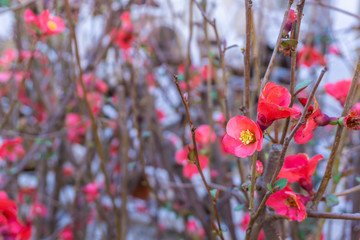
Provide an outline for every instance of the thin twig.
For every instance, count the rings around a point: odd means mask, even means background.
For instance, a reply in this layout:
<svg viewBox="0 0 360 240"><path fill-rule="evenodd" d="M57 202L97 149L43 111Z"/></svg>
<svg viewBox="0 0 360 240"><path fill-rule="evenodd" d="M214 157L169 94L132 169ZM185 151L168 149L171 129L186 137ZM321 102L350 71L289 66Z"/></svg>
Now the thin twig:
<svg viewBox="0 0 360 240"><path fill-rule="evenodd" d="M321 1L308 1L308 4L315 5L317 5L334 10L342 13L353 17L359 20L360 20L360 16L358 15L347 11L328 4L324 3Z"/></svg>
<svg viewBox="0 0 360 240"><path fill-rule="evenodd" d="M264 78L262 82L260 91L262 90L269 79L270 74L275 61L276 56L280 45L283 32L288 16L290 9L293 3L293 0L289 0L288 3L287 9L285 12L281 27L276 44L273 51L270 61L265 74Z"/></svg>
<svg viewBox="0 0 360 240"><path fill-rule="evenodd" d="M284 163L284 160L287 149L291 141L295 134L298 130L305 122L305 117L307 114L309 106L310 107L312 100L315 95L317 89L327 69L325 66L314 86L306 104L304 108L301 116L298 122L291 132L290 134L285 140L280 158L280 163L277 167L272 177L271 184L271 186L273 186L280 171Z"/></svg>
<svg viewBox="0 0 360 240"><path fill-rule="evenodd" d="M313 202L312 209L316 210L319 203L325 191L329 181L331 177L333 165L337 154L338 147L339 147L342 134L342 132L344 128L343 126L338 125L335 136L331 151L329 158L324 175L324 176L320 184L319 189L315 195ZM358 81L360 76L360 57L359 57L356 70L355 71L350 88L350 89L347 96L342 114L343 117L347 115L351 106L356 93Z"/></svg>
<svg viewBox="0 0 360 240"><path fill-rule="evenodd" d="M244 61L244 77L245 81L244 90L243 94L244 100L243 102L246 110L246 116L250 118L250 73L251 67L250 63L251 51L251 24L252 0L245 0L246 22L246 43ZM250 204L251 206L251 201Z"/></svg>
<svg viewBox="0 0 360 240"><path fill-rule="evenodd" d="M220 221L219 216L216 205L216 201L212 195L210 191L210 188L206 180L202 170L200 164L195 136L195 128L192 122L189 108L187 100L185 99L183 94L180 88L177 76L175 75L174 74L174 78L177 89L184 105L186 112L190 129L191 129L193 145L194 149L195 159L196 159L195 164L200 174L202 180L204 184L210 200L212 206L215 213L217 223L219 232L218 233L222 240L224 240L223 233L222 235L222 230Z"/></svg>
<svg viewBox="0 0 360 240"><path fill-rule="evenodd" d="M65 0L65 4L67 15L74 44L74 51L79 72L79 80L83 94L83 99L85 103L89 115L94 136L95 144L100 160L100 168L104 176L105 184L106 191L110 198L112 203L112 206L115 212L116 226L117 233L120 240L121 236L121 219L118 213L119 211L117 206L115 202L115 199L113 195L111 190L109 177L107 173L106 166L106 161L104 151L100 139L98 132L98 128L97 123L87 96L87 91L83 79L83 70L81 66L81 61L79 52L75 27L72 17L71 9L70 7L69 0Z"/></svg>

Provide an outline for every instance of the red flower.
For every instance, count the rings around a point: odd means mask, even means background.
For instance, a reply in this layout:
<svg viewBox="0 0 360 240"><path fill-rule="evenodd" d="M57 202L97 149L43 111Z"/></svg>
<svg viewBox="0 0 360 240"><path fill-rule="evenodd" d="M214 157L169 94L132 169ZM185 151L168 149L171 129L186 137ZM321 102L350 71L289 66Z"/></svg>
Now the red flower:
<svg viewBox="0 0 360 240"><path fill-rule="evenodd" d="M160 109L156 109L157 116L160 123L163 122L163 121L166 117L165 113Z"/></svg>
<svg viewBox="0 0 360 240"><path fill-rule="evenodd" d="M90 125L89 121L84 121L82 116L76 113L68 113L66 117L65 122L65 126L68 128L67 135L68 140L72 143L82 143L83 140L85 136L86 132Z"/></svg>
<svg viewBox="0 0 360 240"><path fill-rule="evenodd" d="M85 195L88 202L90 203L94 202L95 199L99 197L99 188L97 184L97 183L93 182L95 183L90 183L86 185L86 186L82 188L82 190Z"/></svg>
<svg viewBox="0 0 360 240"><path fill-rule="evenodd" d="M47 214L47 209L45 205L40 203L34 203L31 208L30 213L30 218L32 219L38 217L45 217Z"/></svg>
<svg viewBox="0 0 360 240"><path fill-rule="evenodd" d="M73 235L72 226L69 225L67 226L59 233L58 240L72 240L74 239Z"/></svg>
<svg viewBox="0 0 360 240"><path fill-rule="evenodd" d="M288 107L291 100L291 96L288 90L285 88L272 82L267 83L262 92L260 97L257 112L258 110L257 122L262 130L264 130L272 124L276 120L289 117L291 116L295 116L299 113L296 109Z"/></svg>
<svg viewBox="0 0 360 240"><path fill-rule="evenodd" d="M263 173L263 171L264 171L262 162L257 160L256 162L256 166L255 173L256 177L260 177ZM251 173L252 171L252 165L251 167Z"/></svg>
<svg viewBox="0 0 360 240"><path fill-rule="evenodd" d="M297 63L298 66L312 67L314 65L320 65L324 66L326 65L326 61L322 53L319 52L315 47L311 46L304 45L298 52L298 56Z"/></svg>
<svg viewBox="0 0 360 240"><path fill-rule="evenodd" d="M296 20L297 20L297 15L294 10L291 9L289 12L287 19L286 24L284 28L284 29L286 32L287 33L291 31L293 22Z"/></svg>
<svg viewBox="0 0 360 240"><path fill-rule="evenodd" d="M194 235L201 239L203 239L205 236L205 232L204 230L198 223L195 219L189 219L187 222L186 226L186 230L189 234Z"/></svg>
<svg viewBox="0 0 360 240"><path fill-rule="evenodd" d="M350 130L354 130L356 131L360 130L360 103L358 103L353 106L353 107L349 112L349 113L345 118L341 119L340 118L340 123Z"/></svg>
<svg viewBox="0 0 360 240"><path fill-rule="evenodd" d="M266 203L266 205L274 209L278 215L286 216L287 217L291 220L295 220L300 222L304 220L305 219L307 215L305 205L304 207L303 201L301 197L295 193L287 186L284 189L274 193L270 196Z"/></svg>
<svg viewBox="0 0 360 240"><path fill-rule="evenodd" d="M289 183L294 182L299 182L301 186L311 194L313 193L313 186L312 177L313 175L319 160L323 159L323 155L319 154L310 159L306 154L301 153L296 155L292 155L285 157L285 161L283 166L277 178L286 178Z"/></svg>
<svg viewBox="0 0 360 240"><path fill-rule="evenodd" d="M62 172L62 174L66 177L72 177L74 173L74 171L75 171L73 166L68 164L64 166Z"/></svg>
<svg viewBox="0 0 360 240"><path fill-rule="evenodd" d="M130 13L128 12L124 12L121 17L122 23L122 24L121 28L117 30L115 28L112 32L111 35L113 40L121 49L126 50L130 48L131 48L133 40L135 39L134 31L133 26L131 22Z"/></svg>
<svg viewBox="0 0 360 240"><path fill-rule="evenodd" d="M8 239L25 240L30 239L31 235L31 227L23 224L18 220L17 211L17 205L13 200L9 199L7 195L4 191L0 191L0 239Z"/></svg>
<svg viewBox="0 0 360 240"><path fill-rule="evenodd" d="M318 106L318 104L315 98L314 96L314 106L309 106L308 111L305 117L306 122L302 125L301 126L295 134L294 137L294 141L298 144L302 144L306 143L311 140L313 136L313 132L317 127L318 126L323 125L321 126L326 125L329 123L330 119L326 115L322 113ZM303 104L301 105L305 106L308 100L307 98L299 98L299 101ZM324 118L328 118L328 122L326 119L324 121ZM295 123L293 127L295 127Z"/></svg>
<svg viewBox="0 0 360 240"><path fill-rule="evenodd" d="M215 142L216 138L216 135L209 125L200 125L195 131L195 138L196 142L199 146L201 148L205 146Z"/></svg>
<svg viewBox="0 0 360 240"><path fill-rule="evenodd" d="M177 151L175 155L175 159L178 164L183 165L183 173L184 177L191 179L194 175L199 173L197 167L194 162L196 159L195 154L191 147L187 146ZM209 163L208 159L206 156L199 154L199 161L201 169L203 169L207 167Z"/></svg>
<svg viewBox="0 0 360 240"><path fill-rule="evenodd" d="M222 141L225 151L233 155L243 158L250 156L256 151L254 150L260 151L262 148L263 138L263 134L258 124L254 122L250 119L244 116L235 116L228 121L226 128L226 133Z"/></svg>
<svg viewBox="0 0 360 240"><path fill-rule="evenodd" d="M5 159L5 158L12 162L16 161L23 157L25 154L25 152L22 146L22 139L21 137L17 137L11 140L9 139L4 140L1 145L0 148L0 158Z"/></svg>
<svg viewBox="0 0 360 240"><path fill-rule="evenodd" d="M345 80L341 80L335 83L329 83L325 84L324 88L326 92L340 102L341 105L344 106L346 99L347 96L351 85L352 79L343 79Z"/></svg>
<svg viewBox="0 0 360 240"><path fill-rule="evenodd" d="M39 16L37 16L29 9L27 9L24 14L24 19L27 25L31 26L33 28L37 31L42 35L49 35L47 36L58 34L64 31L65 29L65 25L63 21L60 17L54 16L50 16L50 12L48 10L44 10Z"/></svg>
<svg viewBox="0 0 360 240"><path fill-rule="evenodd" d="M215 74L214 67L210 65L210 68L209 67L209 65L204 65L201 71L201 75L204 80L207 80L207 75L208 69L211 69L208 71L210 71L209 74L210 72L210 77L211 81L213 79L215 79Z"/></svg>

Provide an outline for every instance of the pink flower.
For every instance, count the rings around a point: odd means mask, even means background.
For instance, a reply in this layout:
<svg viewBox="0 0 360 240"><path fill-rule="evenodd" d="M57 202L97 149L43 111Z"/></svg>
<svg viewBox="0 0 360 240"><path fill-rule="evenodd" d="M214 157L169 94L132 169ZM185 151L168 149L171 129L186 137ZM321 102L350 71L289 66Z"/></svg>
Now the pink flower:
<svg viewBox="0 0 360 240"><path fill-rule="evenodd" d="M190 219L187 221L186 228L187 232L188 232L192 235L194 235L200 237L200 239L203 239L204 235L205 237L205 232L203 228L200 226L199 225L195 219Z"/></svg>
<svg viewBox="0 0 360 240"><path fill-rule="evenodd" d="M8 139L4 140L0 147L0 158L5 159L5 158L9 160L10 162L14 162L20 159L21 158L25 155L25 152L22 145L22 139L21 137L17 137L13 139Z"/></svg>
<svg viewBox="0 0 360 240"><path fill-rule="evenodd" d="M84 188L83 186L82 190L85 195L88 202L90 203L95 202L93 201L99 197L99 189L98 185L95 182L87 184Z"/></svg>
<svg viewBox="0 0 360 240"><path fill-rule="evenodd" d="M29 9L27 9L24 14L24 19L26 24L31 27L30 32L34 34L38 33L43 36L49 36L61 33L65 30L65 25L63 21L60 17L54 16L50 16L50 12L48 10L44 10L39 16L37 16Z"/></svg>
<svg viewBox="0 0 360 240"><path fill-rule="evenodd" d="M175 159L177 163L183 166L183 173L184 177L191 179L194 175L199 173L197 167L194 162L196 161L195 153L191 147L186 146L175 153ZM208 159L206 156L199 154L199 161L201 169L203 169L207 167L209 163Z"/></svg>
<svg viewBox="0 0 360 240"><path fill-rule="evenodd" d="M74 171L75 171L73 166L68 164L64 166L62 172L65 177L72 177L74 173Z"/></svg>
<svg viewBox="0 0 360 240"><path fill-rule="evenodd" d="M286 216L287 217L291 220L295 220L300 222L304 220L307 216L306 209L300 196L294 193L289 187L285 187L284 189L274 193L270 196L266 203L266 205L274 209L278 215Z"/></svg>
<svg viewBox="0 0 360 240"><path fill-rule="evenodd" d="M346 99L347 96L351 85L352 79L343 79L345 80L341 80L335 83L329 83L325 84L324 88L326 92L340 102L341 105L344 106Z"/></svg>
<svg viewBox="0 0 360 240"><path fill-rule="evenodd" d="M254 122L250 119L244 116L235 116L228 121L226 128L226 133L222 141L225 151L233 155L243 158L250 156L256 151L260 151L262 148L263 138L263 134L258 124Z"/></svg>
<svg viewBox="0 0 360 240"><path fill-rule="evenodd" d="M72 240L74 239L73 234L72 226L70 225L67 226L59 233L58 240Z"/></svg>
<svg viewBox="0 0 360 240"><path fill-rule="evenodd" d="M287 33L291 31L292 27L294 21L297 20L297 15L294 10L291 9L289 12L287 19L286 24L284 28L284 29L286 32Z"/></svg>
<svg viewBox="0 0 360 240"><path fill-rule="evenodd" d="M196 142L199 146L199 148L200 148L215 142L216 138L216 135L209 125L200 125L195 131L195 138Z"/></svg>
<svg viewBox="0 0 360 240"><path fill-rule="evenodd" d="M68 113L65 120L65 125L67 128L67 136L68 140L72 143L82 143L84 139L87 130L90 126L90 125L89 121L84 121L82 116L76 113Z"/></svg>
<svg viewBox="0 0 360 240"><path fill-rule="evenodd" d="M311 46L304 45L298 52L298 56L297 65L300 66L304 66L309 68L315 65L320 65L324 66L326 65L326 61L322 53L319 52L315 47Z"/></svg>
<svg viewBox="0 0 360 240"><path fill-rule="evenodd" d="M157 116L160 123L163 122L163 121L166 117L165 113L160 109L156 109Z"/></svg>
<svg viewBox="0 0 360 240"><path fill-rule="evenodd" d="M312 177L318 163L324 157L320 154L319 154L310 159L306 154L301 153L296 155L292 155L285 157L285 161L283 166L277 178L286 178L289 183L295 182L299 182L301 186L311 194L313 193L313 186Z"/></svg>
<svg viewBox="0 0 360 240"><path fill-rule="evenodd" d="M65 29L65 25L63 21L60 17L54 16L50 16L50 14L48 10L45 10L40 14L39 19L39 23L40 27L44 34L49 35L49 36L52 35L58 34L64 31Z"/></svg>
<svg viewBox="0 0 360 240"><path fill-rule="evenodd" d="M263 173L263 171L264 171L262 162L257 160L256 162L256 166L255 173L256 177L260 177ZM252 171L252 165L251 167L251 173Z"/></svg>
<svg viewBox="0 0 360 240"><path fill-rule="evenodd" d="M38 217L45 217L47 214L47 209L45 205L41 203L35 203L31 206L30 213L30 218L32 219Z"/></svg>

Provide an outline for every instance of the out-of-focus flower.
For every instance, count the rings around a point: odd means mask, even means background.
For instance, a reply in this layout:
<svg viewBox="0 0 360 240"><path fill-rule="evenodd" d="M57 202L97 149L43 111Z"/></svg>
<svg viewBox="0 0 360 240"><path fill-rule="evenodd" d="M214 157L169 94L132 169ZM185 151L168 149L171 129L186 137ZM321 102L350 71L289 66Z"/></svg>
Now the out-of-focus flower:
<svg viewBox="0 0 360 240"><path fill-rule="evenodd" d="M95 202L93 201L99 197L99 185L98 187L97 183L93 182L94 183L90 183L83 187L82 190L85 195L88 202L90 203Z"/></svg>
<svg viewBox="0 0 360 240"><path fill-rule="evenodd" d="M68 164L66 164L63 168L62 172L65 177L71 177L73 176L74 172L75 171L73 166Z"/></svg>
<svg viewBox="0 0 360 240"><path fill-rule="evenodd" d="M33 204L32 205L30 211L30 218L33 219L37 217L45 217L47 214L47 209L45 205L41 203L35 203Z"/></svg>
<svg viewBox="0 0 360 240"><path fill-rule="evenodd" d="M190 219L187 221L186 228L187 232L198 237L200 237L200 239L203 239L205 237L205 233L204 229L200 226L199 225L195 219Z"/></svg>
<svg viewBox="0 0 360 240"><path fill-rule="evenodd" d="M165 113L160 109L156 109L156 111L158 119L158 120L161 124L166 117Z"/></svg>
<svg viewBox="0 0 360 240"><path fill-rule="evenodd" d="M61 33L65 30L65 25L61 17L55 16L51 16L49 11L48 10L44 10L39 16L35 15L30 9L27 9L24 14L24 18L25 22L30 28L30 32L35 34L39 34L42 36L49 36Z"/></svg>
<svg viewBox="0 0 360 240"><path fill-rule="evenodd" d="M312 177L318 163L324 157L320 154L315 156L310 159L306 154L301 153L296 155L292 155L285 157L285 161L283 166L277 178L286 178L289 183L294 182L299 182L300 185L311 194L313 194L313 186Z"/></svg>
<svg viewBox="0 0 360 240"><path fill-rule="evenodd" d="M13 139L5 139L2 143L0 147L0 158L9 160L10 162L14 162L18 160L24 156L25 154L25 152L22 145L22 139L21 137L17 137Z"/></svg>
<svg viewBox="0 0 360 240"><path fill-rule="evenodd" d="M339 55L337 56L342 56L342 54L338 46L334 45L330 45L328 48L328 53L330 54Z"/></svg>
<svg viewBox="0 0 360 240"><path fill-rule="evenodd" d="M309 68L315 65L319 65L324 66L326 65L326 61L325 58L322 53L321 53L313 46L309 46L305 45L298 51L298 55L297 64L299 66L304 66Z"/></svg>
<svg viewBox="0 0 360 240"><path fill-rule="evenodd" d="M25 240L30 239L31 235L31 226L25 225L19 221L17 214L17 205L13 200L9 199L5 191L0 191L0 238L3 239Z"/></svg>
<svg viewBox="0 0 360 240"><path fill-rule="evenodd" d="M209 125L200 125L195 131L195 138L196 142L199 146L201 148L210 144L214 143L216 139L216 135Z"/></svg>
<svg viewBox="0 0 360 240"><path fill-rule="evenodd" d="M295 220L300 222L304 220L307 216L306 209L302 200L300 196L293 192L289 187L285 187L284 189L274 193L270 196L266 203L266 205L274 209L278 215L280 215L288 217L290 221Z"/></svg>
<svg viewBox="0 0 360 240"><path fill-rule="evenodd" d="M343 79L345 80L341 80L335 83L329 83L325 84L324 88L326 92L327 93L331 96L338 100L341 105L344 106L346 99L347 96L351 85L352 79Z"/></svg>
<svg viewBox="0 0 360 240"><path fill-rule="evenodd" d="M60 232L58 236L58 240L72 240L74 239L73 235L72 226L68 225L69 226L64 227L62 231Z"/></svg>
<svg viewBox="0 0 360 240"><path fill-rule="evenodd" d="M262 130L264 130L270 126L275 120L296 116L299 112L294 108L288 107L291 100L291 96L288 90L285 88L272 82L268 82L264 88L259 99L258 109L257 122Z"/></svg>
<svg viewBox="0 0 360 240"><path fill-rule="evenodd" d="M82 143L84 139L86 132L90 125L89 121L84 121L83 117L79 114L75 113L68 113L65 120L65 125L67 128L67 136L68 140L72 143Z"/></svg>
<svg viewBox="0 0 360 240"><path fill-rule="evenodd" d="M186 146L175 153L175 159L177 163L183 166L183 173L184 177L191 179L194 175L199 173L198 170L197 166L195 165L196 157L192 147L190 147ZM199 158L199 162L201 169L205 169L208 166L209 162L208 157L200 154L198 156Z"/></svg>
<svg viewBox="0 0 360 240"><path fill-rule="evenodd" d="M113 29L111 34L113 41L117 44L119 48L123 50L127 50L130 49L135 38L135 35L133 26L131 20L130 12L125 12L121 15L122 25L120 29Z"/></svg>
<svg viewBox="0 0 360 240"><path fill-rule="evenodd" d="M254 122L250 119L244 116L235 116L228 121L226 128L226 133L222 141L225 151L233 155L244 158L253 154L256 150L259 151L262 149L263 139L263 134L258 124Z"/></svg>

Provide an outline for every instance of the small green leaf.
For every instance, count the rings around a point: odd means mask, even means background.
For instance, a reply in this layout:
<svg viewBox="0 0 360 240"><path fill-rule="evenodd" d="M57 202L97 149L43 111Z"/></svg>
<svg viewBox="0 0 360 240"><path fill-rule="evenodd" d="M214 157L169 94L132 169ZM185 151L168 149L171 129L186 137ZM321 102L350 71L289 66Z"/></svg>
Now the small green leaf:
<svg viewBox="0 0 360 240"><path fill-rule="evenodd" d="M177 77L179 81L184 81L184 75L183 74L179 74Z"/></svg>
<svg viewBox="0 0 360 240"><path fill-rule="evenodd" d="M290 39L282 38L284 39L280 39L282 40L281 44L283 45L283 43L287 46L295 46L296 44L296 40L294 39Z"/></svg>
<svg viewBox="0 0 360 240"><path fill-rule="evenodd" d="M360 177L356 177L356 181L360 182Z"/></svg>
<svg viewBox="0 0 360 240"><path fill-rule="evenodd" d="M35 141L35 143L39 144L40 143L44 140L41 138L36 138Z"/></svg>
<svg viewBox="0 0 360 240"><path fill-rule="evenodd" d="M297 84L295 88L295 92L298 92L305 89L312 81L313 80L305 80L307 81L303 81Z"/></svg>
<svg viewBox="0 0 360 240"><path fill-rule="evenodd" d="M267 184L268 189L272 192L273 190L271 184Z"/></svg>
<svg viewBox="0 0 360 240"><path fill-rule="evenodd" d="M234 208L234 211L240 211L244 208L244 204L240 204Z"/></svg>
<svg viewBox="0 0 360 240"><path fill-rule="evenodd" d="M335 195L331 194L327 194L325 198L326 198L326 202L328 207L332 207L337 205L339 204L339 200L338 199Z"/></svg>
<svg viewBox="0 0 360 240"><path fill-rule="evenodd" d="M215 197L217 190L218 189L214 189L210 190L210 192L213 198L214 197Z"/></svg>
<svg viewBox="0 0 360 240"><path fill-rule="evenodd" d="M285 178L281 178L279 179L275 182L274 187L278 187L279 186L281 191L283 189L284 189L288 182L289 181Z"/></svg>

